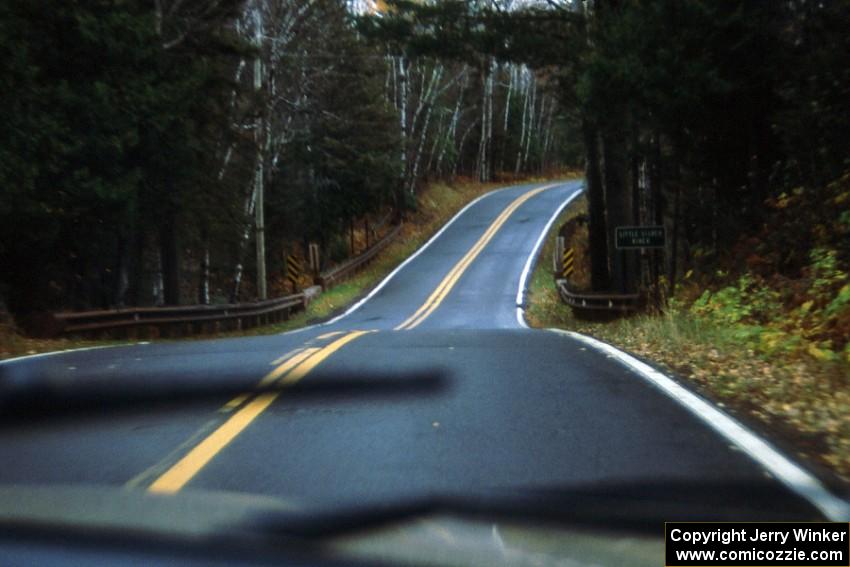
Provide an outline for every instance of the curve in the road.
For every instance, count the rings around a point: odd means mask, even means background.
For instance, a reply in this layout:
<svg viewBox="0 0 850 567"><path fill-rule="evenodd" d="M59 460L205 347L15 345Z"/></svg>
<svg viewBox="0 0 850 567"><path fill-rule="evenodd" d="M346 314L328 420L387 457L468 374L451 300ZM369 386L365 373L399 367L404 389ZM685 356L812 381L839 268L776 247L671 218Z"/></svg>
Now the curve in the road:
<svg viewBox="0 0 850 567"><path fill-rule="evenodd" d="M549 185L528 191L516 199L507 207L502 212L463 257L457 262L424 303L407 319L393 330L410 330L421 324L429 315L435 311L451 291L464 273L510 217L522 204L539 193L557 185Z"/></svg>
<svg viewBox="0 0 850 567"><path fill-rule="evenodd" d="M24 359L0 366L4 386L25 387L31 378L44 381L58 400L115 390L124 408L104 414L68 414L60 424L51 418L0 429L0 458L16 465L0 469L1 482L118 484L164 492L193 488L264 494L307 502L352 500L356 502L490 487L567 489L605 481L643 488L679 486L711 500L715 510L733 510L747 498L767 508L769 517L848 519L846 505L803 469L776 468L737 433L730 437L715 414L698 411L660 379L653 381L629 355L589 338L522 329L525 286L543 240L563 207L581 191L580 181L549 186L525 185L495 191L473 201L357 304L323 325L272 336L156 344ZM430 374L442 378L397 399L385 396L387 386L410 392L416 377ZM151 409L146 400L171 399L177 393L179 401L164 409ZM298 382L285 396L278 390L257 391L255 387L278 387ZM339 394L351 382L368 394ZM138 405L127 404L127 392L143 394ZM302 397L317 385L318 397Z"/></svg>

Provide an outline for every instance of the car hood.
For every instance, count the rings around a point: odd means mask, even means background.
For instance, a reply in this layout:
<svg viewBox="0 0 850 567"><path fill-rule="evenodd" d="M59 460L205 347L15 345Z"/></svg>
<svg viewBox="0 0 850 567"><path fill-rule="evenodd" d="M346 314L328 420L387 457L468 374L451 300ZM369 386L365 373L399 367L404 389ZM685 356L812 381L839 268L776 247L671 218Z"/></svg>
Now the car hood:
<svg viewBox="0 0 850 567"><path fill-rule="evenodd" d="M454 510L450 507L422 507L419 512L386 515L386 510L371 510L358 526L356 516L348 515L345 529L331 527L321 536L312 526L333 518L278 498L218 491L186 490L176 494L157 494L117 487L81 485L61 486L0 485L0 526L15 531L34 530L38 533L96 534L101 538L133 536L133 541L205 548L210 541L246 550L245 558L261 548L268 558L269 549L285 553L295 549L300 555L315 553L324 560L407 565L612 565L656 565L662 552L661 525L656 535L638 534L506 519Z"/></svg>

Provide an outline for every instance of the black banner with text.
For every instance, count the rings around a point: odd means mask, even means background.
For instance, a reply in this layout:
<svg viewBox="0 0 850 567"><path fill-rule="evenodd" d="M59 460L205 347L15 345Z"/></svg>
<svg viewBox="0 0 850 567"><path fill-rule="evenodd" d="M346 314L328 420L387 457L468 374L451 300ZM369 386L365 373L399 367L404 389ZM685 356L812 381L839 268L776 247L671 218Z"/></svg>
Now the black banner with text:
<svg viewBox="0 0 850 567"><path fill-rule="evenodd" d="M668 522L665 526L665 564L669 567L697 567L708 566L763 567L782 566L823 567L850 566L850 523L784 523L780 522L748 523L712 523Z"/></svg>

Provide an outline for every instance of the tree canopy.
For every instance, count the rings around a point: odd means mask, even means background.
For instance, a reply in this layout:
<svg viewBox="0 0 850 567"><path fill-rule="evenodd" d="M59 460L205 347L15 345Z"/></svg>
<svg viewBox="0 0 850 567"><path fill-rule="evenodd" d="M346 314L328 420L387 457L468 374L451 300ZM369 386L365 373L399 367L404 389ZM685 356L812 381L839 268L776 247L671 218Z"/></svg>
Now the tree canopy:
<svg viewBox="0 0 850 567"><path fill-rule="evenodd" d="M122 1L32 2L9 0L0 6L0 69L4 77L0 139L0 294L19 317L42 310L238 300L256 294L255 262L247 251L258 233L266 235L271 274L283 273L283 257L314 241L339 252L355 224L401 215L424 181L466 175L482 180L551 172L565 165L584 165L588 193L594 288L629 291L649 284L649 274L666 272L669 285L697 258L710 258L761 220L766 200L799 187L821 189L848 170L850 70L843 60L850 47L850 2L727 0L618 0L526 2L501 1L388 2L380 12L363 10L364 3L336 0ZM612 228L635 223L668 226L668 262L615 252ZM266 226L257 225L255 210L264 196ZM791 254L783 269L800 270L803 260Z"/></svg>

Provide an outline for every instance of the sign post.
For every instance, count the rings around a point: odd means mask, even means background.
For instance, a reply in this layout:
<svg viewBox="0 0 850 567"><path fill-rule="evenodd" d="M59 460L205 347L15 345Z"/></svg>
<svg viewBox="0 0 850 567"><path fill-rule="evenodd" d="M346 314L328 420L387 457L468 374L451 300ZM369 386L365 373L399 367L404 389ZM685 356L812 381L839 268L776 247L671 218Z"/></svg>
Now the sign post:
<svg viewBox="0 0 850 567"><path fill-rule="evenodd" d="M556 237L555 248L553 252L553 274L555 275L556 279L561 272L561 259L565 246L565 241L564 237L560 235Z"/></svg>
<svg viewBox="0 0 850 567"><path fill-rule="evenodd" d="M310 268L315 277L319 274L320 268L319 245L316 243L310 243L308 247L309 257L309 262Z"/></svg>
<svg viewBox="0 0 850 567"><path fill-rule="evenodd" d="M664 249L666 244L666 231L663 225L655 226L623 226L615 228L615 247L624 255L626 250L641 250L641 256L645 257L647 249ZM653 251L652 268L654 281L653 285L655 298L656 309L660 308L660 300L658 274L658 269L655 263L657 259L657 253Z"/></svg>

